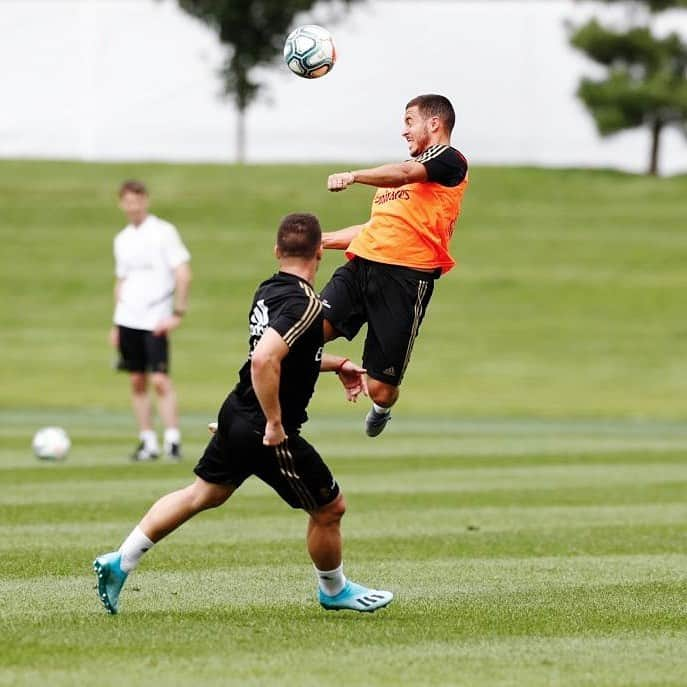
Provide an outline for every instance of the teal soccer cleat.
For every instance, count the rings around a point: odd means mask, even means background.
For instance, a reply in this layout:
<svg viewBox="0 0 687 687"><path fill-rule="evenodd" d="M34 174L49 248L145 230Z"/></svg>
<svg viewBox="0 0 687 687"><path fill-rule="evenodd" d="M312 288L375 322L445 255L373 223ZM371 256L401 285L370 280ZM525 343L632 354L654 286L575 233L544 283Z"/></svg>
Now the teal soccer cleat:
<svg viewBox="0 0 687 687"><path fill-rule="evenodd" d="M328 596L319 589L319 601L322 607L328 610L341 610L345 609L363 612L373 612L388 605L393 599L393 592L370 589L349 580L348 580L343 590L334 596Z"/></svg>
<svg viewBox="0 0 687 687"><path fill-rule="evenodd" d="M107 611L111 614L116 614L119 609L119 596L128 574L121 569L121 554L118 552L111 552L97 557L93 564L93 568L97 576L98 588L98 596Z"/></svg>

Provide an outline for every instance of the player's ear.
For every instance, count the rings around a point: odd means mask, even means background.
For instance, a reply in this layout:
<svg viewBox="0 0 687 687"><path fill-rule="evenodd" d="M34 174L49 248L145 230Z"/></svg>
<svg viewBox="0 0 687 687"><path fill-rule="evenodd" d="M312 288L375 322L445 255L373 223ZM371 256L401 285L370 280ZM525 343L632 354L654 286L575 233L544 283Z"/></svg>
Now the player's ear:
<svg viewBox="0 0 687 687"><path fill-rule="evenodd" d="M279 245L275 244L274 249L274 253L275 257L279 260L282 257L278 246Z"/></svg>

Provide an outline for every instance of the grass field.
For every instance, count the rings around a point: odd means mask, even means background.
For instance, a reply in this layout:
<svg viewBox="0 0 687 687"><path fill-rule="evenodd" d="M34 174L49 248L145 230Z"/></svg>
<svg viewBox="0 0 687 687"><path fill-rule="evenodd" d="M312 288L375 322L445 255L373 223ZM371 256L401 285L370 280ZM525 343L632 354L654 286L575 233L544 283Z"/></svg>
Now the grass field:
<svg viewBox="0 0 687 687"><path fill-rule="evenodd" d="M428 399L439 399L446 415L685 418L685 409L675 399L683 395L687 378L685 304L687 245L685 222L687 176L658 180L610 172L476 168L453 243L460 266L439 282L405 382L404 408L416 415L428 413ZM178 224L192 253L195 273L190 313L177 335L173 363L186 410L214 412L217 401L234 379L246 347L245 316L255 284L274 268L271 252L277 223L286 212L305 209L318 213L325 228L338 228L367 219L371 190L357 186L343 194L327 194L324 188L330 166L250 167L135 165L82 165L66 163L0 162L1 257L0 290L5 296L0 314L0 407L94 407L124 409L123 380L113 380L107 337L112 309L112 238L123 222L114 200L118 183L128 175L140 175L151 184L155 211ZM343 256L334 251L322 265L318 282L321 287ZM330 394L318 396L315 407L339 413L339 398ZM348 349L338 342L332 350L359 354L360 343Z"/></svg>
<svg viewBox="0 0 687 687"><path fill-rule="evenodd" d="M440 281L392 425L374 442L362 437L363 406L344 406L334 378L323 378L305 432L329 462L348 496L349 510L344 522L346 569L352 579L392 589L398 597L389 608L370 616L324 612L315 602L315 583L303 543L304 519L253 480L222 508L198 517L153 550L127 585L121 615L109 618L99 606L89 565L96 554L117 546L157 495L186 484L212 418L245 355L245 316L254 283L272 269L270 250L278 217L296 208L314 210L333 228L366 218L369 190L328 197L321 189L329 167L233 167L0 162L0 291L0 685L360 685L571 686L606 687L687 685L687 425L684 398L687 385L685 302L687 239L684 222L687 177L655 180L608 172L477 168L454 243L461 267ZM106 339L111 313L111 238L122 222L113 206L113 187L130 174L150 181L158 213L178 223L195 259L192 311L175 338L174 370L182 401L186 462L133 465L124 460L134 441L124 379L112 373ZM65 426L75 446L64 464L41 464L29 455L31 433L47 423ZM329 255L320 273L320 286L341 257ZM360 345L336 344L330 349L356 355Z"/></svg>
<svg viewBox="0 0 687 687"><path fill-rule="evenodd" d="M52 415L1 413L3 451L0 555L3 641L0 684L203 685L586 685L684 685L687 608L687 507L685 503L687 428L677 423L522 421L399 422L375 445L361 437L359 424L337 418L313 420L309 435L326 455L348 496L349 512L345 519L347 571L351 577L393 589L398 597L390 607L369 617L327 613L315 603L314 580L303 545L304 516L292 512L258 482L250 482L220 510L202 515L152 551L129 583L120 616L108 617L99 606L89 565L95 553L116 547L155 496L187 482L189 465L129 465L120 458L129 447L124 414L68 413L57 418L71 428L76 447L65 465L38 465L27 456L25 435ZM188 452L198 452L204 416L187 416Z"/></svg>

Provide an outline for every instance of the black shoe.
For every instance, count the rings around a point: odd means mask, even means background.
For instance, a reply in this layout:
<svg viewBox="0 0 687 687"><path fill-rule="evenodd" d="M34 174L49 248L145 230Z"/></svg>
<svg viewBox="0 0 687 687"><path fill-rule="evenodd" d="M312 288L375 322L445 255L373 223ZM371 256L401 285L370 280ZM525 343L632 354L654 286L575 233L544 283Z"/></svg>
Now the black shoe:
<svg viewBox="0 0 687 687"><path fill-rule="evenodd" d="M159 454L156 452L148 450L145 446L145 442L141 441L137 447L131 455L131 460L139 462L144 462L154 460L158 458Z"/></svg>
<svg viewBox="0 0 687 687"><path fill-rule="evenodd" d="M383 413L377 413L373 406L368 413L365 420L365 430L368 437L377 437L384 429L386 425L391 419L391 412Z"/></svg>
<svg viewBox="0 0 687 687"><path fill-rule="evenodd" d="M165 446L165 450L166 456L171 459L177 461L182 459L181 443L172 443Z"/></svg>

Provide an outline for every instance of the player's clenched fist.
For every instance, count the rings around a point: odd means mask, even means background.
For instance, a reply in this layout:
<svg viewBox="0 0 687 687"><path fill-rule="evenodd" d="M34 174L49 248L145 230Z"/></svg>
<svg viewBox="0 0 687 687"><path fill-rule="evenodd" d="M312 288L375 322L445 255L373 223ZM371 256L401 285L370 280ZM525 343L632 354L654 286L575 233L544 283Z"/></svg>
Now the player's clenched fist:
<svg viewBox="0 0 687 687"><path fill-rule="evenodd" d="M343 191L355 182L355 176L350 172L342 172L340 173L333 174L328 177L328 191Z"/></svg>

